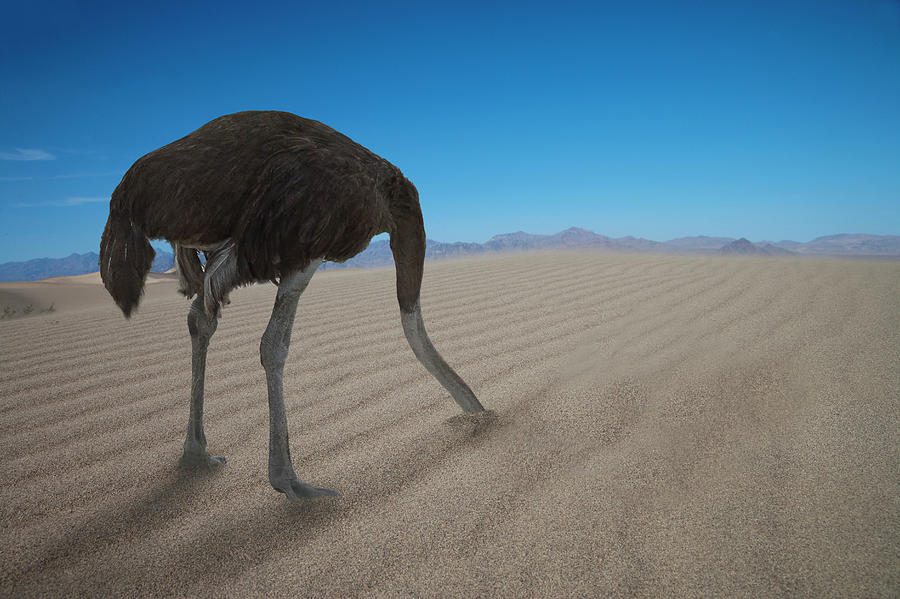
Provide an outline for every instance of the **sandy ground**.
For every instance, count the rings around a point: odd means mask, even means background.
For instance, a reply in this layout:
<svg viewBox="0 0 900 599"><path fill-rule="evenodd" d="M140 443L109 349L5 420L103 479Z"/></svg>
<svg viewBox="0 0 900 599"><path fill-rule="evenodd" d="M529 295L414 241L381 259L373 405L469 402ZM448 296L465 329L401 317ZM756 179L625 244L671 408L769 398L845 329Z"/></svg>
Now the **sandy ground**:
<svg viewBox="0 0 900 599"><path fill-rule="evenodd" d="M0 282L0 312L5 308L15 311L11 318L26 318L25 309L30 306L28 317L62 311L69 312L95 308L110 297L104 297L99 272L81 275L55 277L33 282ZM158 283L169 283L174 286L177 277L173 274L164 274L150 273L146 281L149 286Z"/></svg>
<svg viewBox="0 0 900 599"><path fill-rule="evenodd" d="M344 497L293 504L267 485L267 403L257 347L274 299L274 285L235 291L210 347L205 428L211 452L227 455L228 466L210 474L193 474L176 468L187 420L191 346L184 320L188 305L168 278L150 286L137 316L126 322L96 282L29 284L32 302L64 289L54 313L0 322L0 594L7 596L323 596L898 597L900 586L900 262L572 254L533 254L426 264L422 308L433 342L493 412L484 418L466 417L412 355L400 328L391 270L318 272L301 301L284 381L294 462L301 479L340 490Z"/></svg>

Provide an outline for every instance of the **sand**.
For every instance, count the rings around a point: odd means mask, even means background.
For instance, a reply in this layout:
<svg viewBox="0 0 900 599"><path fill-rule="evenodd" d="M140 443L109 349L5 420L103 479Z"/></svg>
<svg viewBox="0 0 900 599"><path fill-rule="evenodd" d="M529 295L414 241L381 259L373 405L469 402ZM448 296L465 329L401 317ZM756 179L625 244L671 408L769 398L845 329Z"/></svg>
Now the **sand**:
<svg viewBox="0 0 900 599"><path fill-rule="evenodd" d="M897 597L900 586L900 263L806 259L651 256L560 253L493 257L427 264L421 305L431 338L492 413L468 418L414 358L401 332L391 269L318 272L301 300L284 380L294 464L303 481L340 490L344 497L293 504L268 486L266 467L268 432L265 385L257 351L276 290L271 284L235 291L210 346L205 416L209 450L229 458L224 470L198 474L176 468L187 420L190 377L190 344L185 322L188 305L166 277L151 285L137 315L127 322L95 281L28 284L31 301L55 302L56 312L0 322L0 594L7 596L233 596L352 597L361 596L510 597Z"/></svg>
<svg viewBox="0 0 900 599"><path fill-rule="evenodd" d="M80 275L55 277L31 282L0 282L0 312L6 308L15 311L10 318L16 318L63 311L77 311L94 308L109 299L102 287L99 272ZM146 282L148 286L163 283L176 284L176 274L167 274L149 273Z"/></svg>

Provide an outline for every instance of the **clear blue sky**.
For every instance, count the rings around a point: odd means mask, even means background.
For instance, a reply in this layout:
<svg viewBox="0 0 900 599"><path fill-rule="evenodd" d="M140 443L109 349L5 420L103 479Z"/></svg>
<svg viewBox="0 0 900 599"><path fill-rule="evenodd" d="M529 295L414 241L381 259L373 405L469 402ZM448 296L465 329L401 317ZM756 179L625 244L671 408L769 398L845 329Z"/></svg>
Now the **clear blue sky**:
<svg viewBox="0 0 900 599"><path fill-rule="evenodd" d="M97 250L109 196L125 171L138 157L191 131L216 116L246 109L281 109L326 122L397 165L419 188L429 238L445 241L484 241L493 234L521 230L546 234L577 225L610 236L634 235L659 240L698 234L799 241L834 233L900 234L900 5L897 0L557 2L290 3L263 5L217 3L33 2L5 3L0 28L0 262Z"/></svg>

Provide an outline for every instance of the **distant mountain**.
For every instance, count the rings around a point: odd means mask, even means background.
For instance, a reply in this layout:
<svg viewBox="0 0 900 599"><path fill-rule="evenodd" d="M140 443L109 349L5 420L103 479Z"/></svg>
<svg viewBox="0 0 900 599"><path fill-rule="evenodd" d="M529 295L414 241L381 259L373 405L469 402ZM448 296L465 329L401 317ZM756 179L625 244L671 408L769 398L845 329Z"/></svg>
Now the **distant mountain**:
<svg viewBox="0 0 900 599"><path fill-rule="evenodd" d="M874 256L900 257L900 236L879 236L863 234L844 234L821 237L806 243L787 240L776 242L763 241L755 243L743 238L737 240L727 237L691 236L660 242L629 236L618 238L607 237L582 228L573 227L552 235L533 234L520 231L496 235L484 243L461 242L449 243L426 240L426 259L434 259L508 252L550 249L587 249L633 253L655 252L660 253L750 255L793 255ZM0 281L30 281L56 276L85 274L98 271L98 254L91 252L58 259L42 258L28 261L0 264ZM367 249L355 257L343 263L324 263L321 268L326 269L385 266L393 264L393 257L388 240L379 239L371 243ZM170 252L158 251L151 271L164 272L173 267L173 256Z"/></svg>
<svg viewBox="0 0 900 599"><path fill-rule="evenodd" d="M717 253L724 255L756 255L765 256L788 255L796 255L795 252L775 246L770 243L760 244L754 244L745 238L741 238L725 245L720 248Z"/></svg>
<svg viewBox="0 0 900 599"><path fill-rule="evenodd" d="M482 254L543 249L588 248L628 251L630 248L618 245L609 238L581 228L573 227L552 235L532 234L521 232L496 235L484 243L461 242L447 243L430 240L426 240L426 259L434 259L478 255ZM330 269L353 267L384 266L393 264L393 257L387 240L378 240L371 243L367 249L355 257L343 263L324 263L321 268Z"/></svg>
<svg viewBox="0 0 900 599"><path fill-rule="evenodd" d="M756 245L766 252L770 255L797 255L797 252L780 247L774 245L770 243L757 243Z"/></svg>
<svg viewBox="0 0 900 599"><path fill-rule="evenodd" d="M611 249L615 248L614 242L609 238L585 229L572 227L549 237L549 245L553 247L596 247Z"/></svg>
<svg viewBox="0 0 900 599"><path fill-rule="evenodd" d="M151 268L151 272L162 273L166 272L174 267L174 255L168 252L157 250ZM99 263L99 255L98 257L98 265Z"/></svg>
<svg viewBox="0 0 900 599"><path fill-rule="evenodd" d="M785 240L775 243L764 241L755 244L743 238L738 240L728 237L694 236L660 242L634 237L610 238L582 228L573 227L552 235L532 234L521 231L496 235L483 244L458 242L446 243L430 240L426 241L426 259L477 255L491 253L548 249L564 249L585 248L634 253L638 252L727 254L784 255L808 254L841 256L858 255L900 256L900 236L836 235L816 239L808 243ZM387 240L379 240L371 244L367 250L342 264L324 263L323 269L393 265L393 257ZM743 242L728 250L723 248L737 242Z"/></svg>
<svg viewBox="0 0 900 599"><path fill-rule="evenodd" d="M785 244L795 242L778 242L777 246L796 251L803 254L830 255L851 255L858 256L865 255L896 256L900 255L900 236L879 236L863 234L840 234L820 237L806 243L793 247Z"/></svg>
<svg viewBox="0 0 900 599"><path fill-rule="evenodd" d="M623 237L612 239L612 243L619 248L626 248L631 250L657 252L670 250L665 243L658 242L642 238L636 238L632 236Z"/></svg>
<svg viewBox="0 0 900 599"><path fill-rule="evenodd" d="M32 281L54 276L60 276L79 275L98 270L98 264L99 256L95 253L91 252L83 254L74 253L64 258L44 258L34 259L23 262L11 262L0 265L0 281Z"/></svg>
<svg viewBox="0 0 900 599"><path fill-rule="evenodd" d="M714 251L718 250L725 245L734 241L734 238L726 237L693 236L674 239L664 242L663 245L672 248L676 248L689 251L700 251L705 250Z"/></svg>
<svg viewBox="0 0 900 599"><path fill-rule="evenodd" d="M726 244L719 248L718 253L728 255L734 255L761 254L762 252L760 248L758 248L751 242L745 238L741 238Z"/></svg>
<svg viewBox="0 0 900 599"><path fill-rule="evenodd" d="M488 240L484 245L487 249L498 251L514 249L526 250L556 247L609 247L612 243L612 239L582 228L573 227L552 235L532 234L521 232L497 235Z"/></svg>
<svg viewBox="0 0 900 599"><path fill-rule="evenodd" d="M499 251L507 249L526 249L533 248L545 243L544 240L550 236L544 235L531 234L520 231L519 232L495 235L484 244L486 246L493 250Z"/></svg>
<svg viewBox="0 0 900 599"><path fill-rule="evenodd" d="M21 281L34 281L51 277L79 275L99 271L99 256L95 251L82 254L74 253L64 258L42 258L21 262L11 262L0 264L0 282ZM164 272L174 265L173 254L163 251L157 251L151 270L153 272Z"/></svg>

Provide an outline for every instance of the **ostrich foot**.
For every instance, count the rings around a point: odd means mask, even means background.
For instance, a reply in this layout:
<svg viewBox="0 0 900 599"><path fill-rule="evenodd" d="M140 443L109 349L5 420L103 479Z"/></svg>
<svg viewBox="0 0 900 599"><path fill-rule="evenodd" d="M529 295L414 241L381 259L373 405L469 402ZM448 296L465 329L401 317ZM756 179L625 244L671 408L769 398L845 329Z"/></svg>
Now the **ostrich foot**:
<svg viewBox="0 0 900 599"><path fill-rule="evenodd" d="M325 496L331 496L338 497L342 495L338 492L330 489L317 487L301 482L295 477L286 477L276 480L269 480L275 490L286 495L291 501L296 501L301 498L307 498Z"/></svg>
<svg viewBox="0 0 900 599"><path fill-rule="evenodd" d="M185 452L179 460L179 467L186 469L205 469L212 470L226 465L226 458L223 456L210 456L204 452L202 453Z"/></svg>

